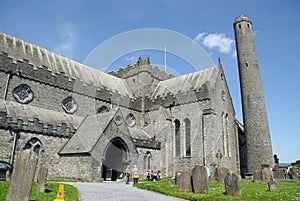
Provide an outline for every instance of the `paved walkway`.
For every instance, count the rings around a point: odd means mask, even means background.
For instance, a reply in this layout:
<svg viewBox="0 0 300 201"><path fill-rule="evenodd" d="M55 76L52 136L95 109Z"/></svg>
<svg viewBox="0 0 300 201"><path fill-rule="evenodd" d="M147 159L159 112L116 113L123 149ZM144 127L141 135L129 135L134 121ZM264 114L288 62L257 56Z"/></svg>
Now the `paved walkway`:
<svg viewBox="0 0 300 201"><path fill-rule="evenodd" d="M132 183L128 185L122 182L112 182L94 183L72 182L64 182L64 183L72 185L77 188L80 195L80 201L182 201L184 200L164 195L158 193L140 189L132 186Z"/></svg>

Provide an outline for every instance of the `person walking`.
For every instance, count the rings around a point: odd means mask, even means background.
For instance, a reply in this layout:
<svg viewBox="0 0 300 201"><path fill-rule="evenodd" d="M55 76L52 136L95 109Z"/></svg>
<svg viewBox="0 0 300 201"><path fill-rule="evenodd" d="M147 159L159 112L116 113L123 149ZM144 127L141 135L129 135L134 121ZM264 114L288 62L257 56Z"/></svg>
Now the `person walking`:
<svg viewBox="0 0 300 201"><path fill-rule="evenodd" d="M293 179L292 174L292 165L290 165L287 169L286 174L290 177L288 178Z"/></svg>
<svg viewBox="0 0 300 201"><path fill-rule="evenodd" d="M128 184L129 184L130 174L130 172L129 165L128 165L125 171L125 183Z"/></svg>
<svg viewBox="0 0 300 201"><path fill-rule="evenodd" d="M132 177L134 181L134 184L138 183L139 175L138 174L138 170L136 165L134 165L134 167L132 171Z"/></svg>

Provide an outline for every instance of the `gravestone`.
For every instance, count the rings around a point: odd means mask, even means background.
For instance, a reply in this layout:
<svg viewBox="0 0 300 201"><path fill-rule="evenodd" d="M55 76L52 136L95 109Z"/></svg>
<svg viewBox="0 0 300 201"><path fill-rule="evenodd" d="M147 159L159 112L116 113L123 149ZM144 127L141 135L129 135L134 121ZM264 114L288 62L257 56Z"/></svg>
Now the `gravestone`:
<svg viewBox="0 0 300 201"><path fill-rule="evenodd" d="M188 172L183 172L179 175L178 175L177 179L179 180L177 180L178 190L180 192L192 192L191 177L190 173Z"/></svg>
<svg viewBox="0 0 300 201"><path fill-rule="evenodd" d="M9 171L6 171L6 181L10 181L11 175Z"/></svg>
<svg viewBox="0 0 300 201"><path fill-rule="evenodd" d="M46 181L47 179L48 170L45 166L41 164L38 171L37 178L37 191L40 192L45 192Z"/></svg>
<svg viewBox="0 0 300 201"><path fill-rule="evenodd" d="M278 192L279 191L278 187L278 183L273 179L271 179L268 183L268 187L269 191L274 192Z"/></svg>
<svg viewBox="0 0 300 201"><path fill-rule="evenodd" d="M220 182L224 182L224 180L226 176L229 172L230 171L226 168L222 167L218 168L216 168L215 171L215 177L216 181Z"/></svg>
<svg viewBox="0 0 300 201"><path fill-rule="evenodd" d="M176 172L175 177L175 184L179 183L178 182L178 177L181 175L182 171L180 170Z"/></svg>
<svg viewBox="0 0 300 201"><path fill-rule="evenodd" d="M238 175L234 173L228 173L224 180L225 186L225 191L226 195L237 196L241 196L240 183L240 179Z"/></svg>
<svg viewBox="0 0 300 201"><path fill-rule="evenodd" d="M253 174L253 181L258 182L262 181L262 171L260 170L256 170Z"/></svg>
<svg viewBox="0 0 300 201"><path fill-rule="evenodd" d="M168 184L172 185L176 184L176 180L173 178L169 178L168 180Z"/></svg>
<svg viewBox="0 0 300 201"><path fill-rule="evenodd" d="M284 178L285 172L283 168L280 168L276 167L274 168L273 169L273 178L277 180L283 180Z"/></svg>
<svg viewBox="0 0 300 201"><path fill-rule="evenodd" d="M196 165L192 170L192 182L193 192L196 193L205 194L209 194L210 192L209 184L208 179L207 171L205 167L204 166Z"/></svg>
<svg viewBox="0 0 300 201"><path fill-rule="evenodd" d="M262 171L261 175L262 175L261 179L262 178L261 182L264 183L268 183L271 179L271 172L269 168L263 168Z"/></svg>
<svg viewBox="0 0 300 201"><path fill-rule="evenodd" d="M11 177L11 181L9 186L8 191L6 198L6 201L29 201L30 195L32 189L32 185L34 178L36 167L38 161L38 157L35 153L30 151L31 150L23 150L25 151L21 152L17 155L15 163L13 172Z"/></svg>

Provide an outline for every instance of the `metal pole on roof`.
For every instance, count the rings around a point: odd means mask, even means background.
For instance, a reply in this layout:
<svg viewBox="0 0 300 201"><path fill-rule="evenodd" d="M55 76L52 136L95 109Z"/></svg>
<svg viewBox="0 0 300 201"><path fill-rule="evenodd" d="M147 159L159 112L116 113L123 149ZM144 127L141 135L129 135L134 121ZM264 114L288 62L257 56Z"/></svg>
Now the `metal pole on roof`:
<svg viewBox="0 0 300 201"><path fill-rule="evenodd" d="M165 73L167 69L166 68L167 57L166 50L166 44L164 47L164 63Z"/></svg>

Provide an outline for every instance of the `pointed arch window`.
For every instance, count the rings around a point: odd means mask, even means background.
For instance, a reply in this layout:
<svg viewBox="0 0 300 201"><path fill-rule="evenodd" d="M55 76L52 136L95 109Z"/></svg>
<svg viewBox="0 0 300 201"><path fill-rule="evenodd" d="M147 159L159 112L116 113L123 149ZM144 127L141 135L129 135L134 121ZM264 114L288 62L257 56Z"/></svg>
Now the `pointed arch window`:
<svg viewBox="0 0 300 201"><path fill-rule="evenodd" d="M152 155L148 150L144 156L143 161L144 159L144 170L150 170L151 168L151 163Z"/></svg>
<svg viewBox="0 0 300 201"><path fill-rule="evenodd" d="M104 105L102 106L97 110L97 114L101 114L104 113L109 112L109 110L107 106Z"/></svg>
<svg viewBox="0 0 300 201"><path fill-rule="evenodd" d="M187 153L185 153L187 157L190 157L191 155L191 126L190 126L191 124L189 119L185 119L184 121L185 125L185 152Z"/></svg>
<svg viewBox="0 0 300 201"><path fill-rule="evenodd" d="M177 118L175 121L175 156L178 157L180 156L180 142L181 144L180 139L180 122Z"/></svg>
<svg viewBox="0 0 300 201"><path fill-rule="evenodd" d="M40 140L37 139L37 138L33 138L29 140L25 145L23 149L25 149L23 150L29 149L34 152L35 152L38 156L41 150L42 145L40 141Z"/></svg>
<svg viewBox="0 0 300 201"><path fill-rule="evenodd" d="M222 128L223 140L223 149L224 157L231 157L231 148L230 144L231 144L230 138L228 130L229 129L228 126L228 114L222 113L222 126L223 130Z"/></svg>

